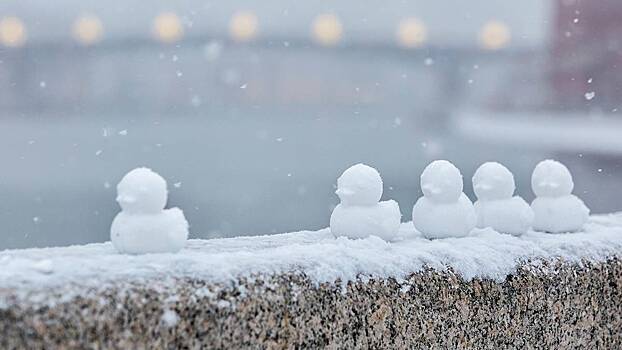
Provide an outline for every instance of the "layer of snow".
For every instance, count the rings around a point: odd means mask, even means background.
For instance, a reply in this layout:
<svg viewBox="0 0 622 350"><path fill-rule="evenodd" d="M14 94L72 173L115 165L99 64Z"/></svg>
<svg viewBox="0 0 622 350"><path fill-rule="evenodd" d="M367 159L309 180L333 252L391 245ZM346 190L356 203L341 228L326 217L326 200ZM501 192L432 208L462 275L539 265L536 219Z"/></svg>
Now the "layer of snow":
<svg viewBox="0 0 622 350"><path fill-rule="evenodd" d="M175 277L193 277L215 282L230 282L241 276L295 271L304 273L315 282L349 281L361 276L393 277L399 280L427 266L438 269L450 267L467 279L478 277L501 280L514 271L519 263L528 259L534 260L560 258L572 262L579 262L584 259L598 261L615 256L622 256L622 213L591 217L583 232L555 235L531 231L520 237L497 233L490 229L475 229L468 237L427 240L414 230L412 223L403 223L400 232L401 240L390 244L375 236L363 239L334 238L328 229L264 236L206 240L189 240L186 248L177 254L169 253L137 255L125 255L117 253L110 242L89 245L38 249L0 251L0 290L15 288L18 292L41 291L71 285L98 288L112 282L150 279L162 281Z"/></svg>

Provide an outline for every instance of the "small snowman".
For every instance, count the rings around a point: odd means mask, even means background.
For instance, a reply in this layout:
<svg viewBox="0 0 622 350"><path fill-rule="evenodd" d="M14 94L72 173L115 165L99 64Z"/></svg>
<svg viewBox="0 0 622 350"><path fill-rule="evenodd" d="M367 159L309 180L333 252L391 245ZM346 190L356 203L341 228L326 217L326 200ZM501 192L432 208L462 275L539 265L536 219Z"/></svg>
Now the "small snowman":
<svg viewBox="0 0 622 350"><path fill-rule="evenodd" d="M532 173L531 183L533 191L536 196L531 206L535 214L535 220L533 226L534 230L556 233L580 231L588 219L590 211L583 202L583 201L571 193L574 187L572 177L568 169L562 163L552 160L544 160L537 165Z"/></svg>
<svg viewBox="0 0 622 350"><path fill-rule="evenodd" d="M357 164L344 171L337 181L337 194L341 201L334 209L330 218L330 230L336 237L343 236L351 238L364 238L374 235L388 241L394 240L397 236L400 227L401 215L398 203L392 200L379 202L383 193L383 185L381 177L377 170L364 164Z"/></svg>
<svg viewBox="0 0 622 350"><path fill-rule="evenodd" d="M121 253L136 254L151 253L176 252L184 248L188 235L188 224L182 211L178 208L164 209L168 194L166 181L158 174L147 168L136 168L125 175L117 186L117 201L123 210L114 219L111 226L111 240L115 248Z"/></svg>
<svg viewBox="0 0 622 350"><path fill-rule="evenodd" d="M413 208L413 223L416 229L425 237L430 239L435 238L460 237L467 236L476 225L476 214L472 203L463 192L463 181L461 172L451 163L445 160L438 160L431 163L426 167L421 175L421 186L424 196L419 198Z"/></svg>
<svg viewBox="0 0 622 350"><path fill-rule="evenodd" d="M515 184L513 175L506 167L499 163L495 162L486 162L477 169L472 179L474 191L478 199L474 205L477 216L477 227L481 228L490 227L499 232L518 236L527 232L532 226L534 219L534 215L533 211L527 202L519 196L513 196L515 189Z"/></svg>

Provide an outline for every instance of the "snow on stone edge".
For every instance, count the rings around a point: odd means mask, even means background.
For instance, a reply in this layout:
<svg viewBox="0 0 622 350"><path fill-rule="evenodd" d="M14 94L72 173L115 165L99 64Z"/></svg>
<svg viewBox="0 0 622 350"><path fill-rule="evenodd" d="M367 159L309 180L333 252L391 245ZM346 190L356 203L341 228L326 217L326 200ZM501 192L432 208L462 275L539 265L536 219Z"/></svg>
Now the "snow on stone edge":
<svg viewBox="0 0 622 350"><path fill-rule="evenodd" d="M204 240L189 240L185 249L175 254L171 253L136 255L124 255L116 252L110 242L66 247L0 251L0 290L39 291L70 285L96 287L115 282L156 279L161 282L178 277L199 278L217 283L235 281L239 277L287 272L303 272L315 283L354 280L362 276L373 277L392 277L400 280L412 273L420 271L426 266L442 270L450 267L465 279L490 278L501 281L523 261L561 258L567 262L601 261L614 256L622 256L622 213L591 216L583 232L552 235L533 231L519 237L497 233L490 229L474 230L469 237L432 240L423 239L410 223L402 223L399 241L388 243L376 237L357 240L334 238L328 229L262 236Z"/></svg>

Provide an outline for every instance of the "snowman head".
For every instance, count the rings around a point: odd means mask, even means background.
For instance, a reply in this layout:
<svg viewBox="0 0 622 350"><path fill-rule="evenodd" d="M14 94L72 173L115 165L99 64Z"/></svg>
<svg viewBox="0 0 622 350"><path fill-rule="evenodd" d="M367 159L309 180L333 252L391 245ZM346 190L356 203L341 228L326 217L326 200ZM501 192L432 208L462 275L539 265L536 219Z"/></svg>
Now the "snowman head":
<svg viewBox="0 0 622 350"><path fill-rule="evenodd" d="M148 214L157 213L165 208L167 200L167 183L160 175L147 168L136 168L125 175L117 186L117 201L124 212L135 214Z"/></svg>
<svg viewBox="0 0 622 350"><path fill-rule="evenodd" d="M449 203L457 201L461 195L463 188L463 183L462 176L458 168L448 161L444 160L436 160L426 167L421 175L421 187L425 197L436 202Z"/></svg>
<svg viewBox="0 0 622 350"><path fill-rule="evenodd" d="M477 169L472 179L474 192L479 200L494 200L511 198L515 190L515 184L513 175L506 167L499 163L495 162L486 162Z"/></svg>
<svg viewBox="0 0 622 350"><path fill-rule="evenodd" d="M383 192L383 185L381 177L377 170L364 164L359 163L351 167L344 171L337 181L337 189L336 193L339 197L343 205L372 205L377 204L381 197Z"/></svg>
<svg viewBox="0 0 622 350"><path fill-rule="evenodd" d="M536 196L541 197L558 197L568 195L572 192L574 185L570 172L562 163L552 160L544 160L536 166L533 172L531 180L532 189Z"/></svg>

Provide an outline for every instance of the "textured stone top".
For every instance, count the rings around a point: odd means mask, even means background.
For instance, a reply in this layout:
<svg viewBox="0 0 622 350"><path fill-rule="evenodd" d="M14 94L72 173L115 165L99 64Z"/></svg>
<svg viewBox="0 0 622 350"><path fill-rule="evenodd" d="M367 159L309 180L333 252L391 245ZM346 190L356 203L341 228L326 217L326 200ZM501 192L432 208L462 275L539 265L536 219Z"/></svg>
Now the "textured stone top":
<svg viewBox="0 0 622 350"><path fill-rule="evenodd" d="M402 224L399 241L388 243L376 237L357 240L334 238L328 229L262 236L204 240L190 240L185 249L175 254L122 255L116 252L110 242L68 247L0 251L0 305L4 294L29 294L53 290L71 295L87 289L104 287L124 282L156 281L160 282L182 278L198 279L215 283L229 283L243 277L284 273L302 273L314 283L354 280L363 277L394 278L398 281L427 267L443 271L448 267L467 280L477 277L502 280L522 263L529 261L534 265L543 260L556 259L572 262L599 261L622 256L622 213L592 216L582 232L555 235L538 232L530 232L520 237L501 234L490 229L474 230L468 237L433 240L423 239L410 223Z"/></svg>

